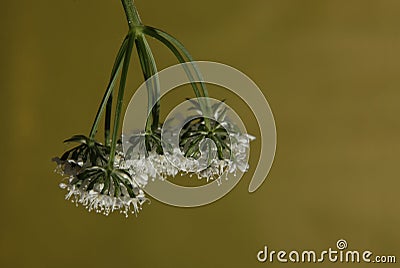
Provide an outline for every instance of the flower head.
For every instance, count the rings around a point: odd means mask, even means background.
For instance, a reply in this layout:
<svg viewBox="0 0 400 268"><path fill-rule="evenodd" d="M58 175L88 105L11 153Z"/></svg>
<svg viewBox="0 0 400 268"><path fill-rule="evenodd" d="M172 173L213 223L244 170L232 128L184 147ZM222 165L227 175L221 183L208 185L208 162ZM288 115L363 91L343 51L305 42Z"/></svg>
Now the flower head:
<svg viewBox="0 0 400 268"><path fill-rule="evenodd" d="M144 194L138 183L133 179L129 173L124 170L118 169L109 170L102 167L92 166L81 170L78 174L69 176L60 184L60 188L68 190L65 198L74 202L77 206L80 204L90 211L94 211L107 215L111 212L118 210L128 218L129 213L138 213L142 205L147 199Z"/></svg>
<svg viewBox="0 0 400 268"><path fill-rule="evenodd" d="M107 165L109 157L109 150L102 145L95 142L89 143L85 140L80 145L64 153L61 158L58 157L52 158L57 164L56 172L64 176L64 181L60 184L60 188L68 190L65 199L73 201L77 206L81 204L90 211L94 211L107 215L111 212L118 210L127 217L130 213L137 213L141 207L143 203L147 200L142 189L143 181L139 176L139 182L136 181L134 176L125 169L126 166L124 156L121 150L117 150L114 158L114 162L112 166Z"/></svg>

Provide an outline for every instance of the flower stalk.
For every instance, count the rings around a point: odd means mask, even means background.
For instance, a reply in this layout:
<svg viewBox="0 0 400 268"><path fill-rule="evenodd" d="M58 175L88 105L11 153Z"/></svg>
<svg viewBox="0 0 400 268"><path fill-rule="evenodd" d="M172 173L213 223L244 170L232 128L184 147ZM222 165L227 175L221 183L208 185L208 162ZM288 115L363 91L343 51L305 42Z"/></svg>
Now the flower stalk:
<svg viewBox="0 0 400 268"><path fill-rule="evenodd" d="M112 70L111 75L110 81L104 94L103 98L99 107L93 124L90 132L89 137L93 141L97 132L99 123L105 108L107 105L107 111L108 116L106 116L106 125L110 126L111 115L110 113L112 100L111 99L115 84L122 65L124 56L126 51L128 40L125 38L120 48L118 53ZM108 137L109 133L109 128L105 127L106 145L109 141Z"/></svg>
<svg viewBox="0 0 400 268"><path fill-rule="evenodd" d="M215 113L223 122L226 111L218 106L210 105L208 101L208 93L200 72L186 48L175 38L162 30L144 25L141 21L133 0L121 0L129 27L128 32L116 56L109 82L98 109L88 137L83 135L76 135L65 141L79 144L61 155L52 159L57 163L56 171L61 174L66 182L61 183L60 187L68 190L66 199L73 198L74 202L84 205L89 211L93 210L107 215L116 209L127 216L128 212L137 213L147 199L142 189L147 183L148 178L163 178L176 175L180 171L190 172L208 180L221 175L227 169L231 174L238 169L245 173L248 166L244 158L250 138L237 132L232 135L219 123L211 119ZM198 114L202 115L200 120L188 122L181 133L177 133L180 137L179 149L172 151L173 162L169 161L170 152L164 152L161 137L160 108L160 87L156 62L146 36L159 41L171 51L180 63L191 63L182 65L198 101L192 101ZM134 47L136 48L147 89L148 104L147 117L144 133L128 138L132 145L124 154L120 141L120 130L123 108L123 103L130 64ZM104 145L95 139L102 116L105 115L104 128ZM212 158L203 159L204 149L211 157L213 149L209 143L203 143L208 139L214 142L218 159ZM130 154L138 145L146 151L138 158L131 158ZM119 79L118 92L115 104L114 115L112 119L114 90ZM227 140L237 140L232 146L228 145ZM207 169L203 168L203 160L207 160ZM144 139L144 147L140 144ZM235 158L229 159L230 154Z"/></svg>
<svg viewBox="0 0 400 268"><path fill-rule="evenodd" d="M132 52L135 36L136 33L133 31L128 34L128 41L124 59L123 64L118 95L117 99L115 115L114 120L114 124L111 143L110 156L108 164L109 169L113 168L116 150L117 139L119 130L121 114L122 112L122 107L127 76L129 68L130 59Z"/></svg>
<svg viewBox="0 0 400 268"><path fill-rule="evenodd" d="M121 0L125 13L128 23L129 28L134 28L140 25L142 25L139 15L136 8L134 4L134 0Z"/></svg>

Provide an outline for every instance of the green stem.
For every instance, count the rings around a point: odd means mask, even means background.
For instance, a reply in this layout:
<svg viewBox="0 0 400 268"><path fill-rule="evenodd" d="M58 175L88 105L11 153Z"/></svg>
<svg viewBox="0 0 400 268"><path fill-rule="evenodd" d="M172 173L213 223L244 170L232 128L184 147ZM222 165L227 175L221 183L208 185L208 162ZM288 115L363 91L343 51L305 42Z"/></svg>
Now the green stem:
<svg viewBox="0 0 400 268"><path fill-rule="evenodd" d="M156 33L170 42L180 50L183 54L187 58L188 62L194 62L193 58L189 52L181 42L171 35L164 31L150 26L144 26L151 29ZM203 93L203 97L209 98L208 97L208 91L204 82L201 81L205 81L204 80L200 72L195 63L192 64L192 65L195 72L200 82L200 86Z"/></svg>
<svg viewBox="0 0 400 268"><path fill-rule="evenodd" d="M143 33L152 37L158 40L164 44L173 53L180 63L182 63L184 68L185 72L189 79L196 96L198 98L204 97L206 99L199 99L199 103L202 111L205 116L204 119L206 126L210 131L211 125L209 118L211 115L211 109L208 100L208 93L202 77L200 72L197 67L195 63L192 63L193 59L189 53L179 41L167 33L155 28L148 26L143 26ZM193 68L194 72L197 77L195 80L190 69L186 65L186 63L190 63ZM195 81L200 81L200 89L199 89ZM188 59L186 60L183 55ZM182 56L181 51L183 54Z"/></svg>
<svg viewBox="0 0 400 268"><path fill-rule="evenodd" d="M89 135L90 140L93 140L97 132L98 127L101 117L113 91L118 75L126 49L127 43L127 38L125 38L120 48L118 53L111 73L111 77L105 93L102 100L97 112L96 116ZM106 125L107 123L107 117L106 119ZM107 144L107 139L106 142Z"/></svg>
<svg viewBox="0 0 400 268"><path fill-rule="evenodd" d="M134 0L121 0L126 16L128 23L129 27L132 28L136 27L137 26L142 25L139 15L136 8L134 4Z"/></svg>
<svg viewBox="0 0 400 268"><path fill-rule="evenodd" d="M120 122L124 93L127 77L130 62L134 41L136 37L135 32L129 32L128 37L128 42L123 63L122 71L121 76L118 93L114 121L113 130L111 144L110 154L108 166L112 170L114 161L116 149L117 139Z"/></svg>
<svg viewBox="0 0 400 268"><path fill-rule="evenodd" d="M146 124L146 132L150 133L158 128L159 124L160 100L159 101L160 93L160 88L159 81L157 73L157 68L154 57L145 37L141 33L135 41L142 70L148 93L148 118Z"/></svg>
<svg viewBox="0 0 400 268"><path fill-rule="evenodd" d="M135 40L135 42L139 59L144 79L146 84L147 90L147 101L148 99L147 107L147 111L148 117L147 117L145 129L146 133L150 133L151 131L151 127L153 118L151 115L151 108L154 102L154 95L152 90L151 87L150 81L146 80L151 76L150 73L151 73L148 62L148 59L146 55L144 47L139 37Z"/></svg>
<svg viewBox="0 0 400 268"><path fill-rule="evenodd" d="M135 41L138 51L140 61L145 80L146 80L148 95L148 117L146 123L146 132L150 132L158 127L159 123L159 114L160 104L158 99L160 94L159 89L158 78L155 78L155 81L147 81L148 78L157 73L157 69L155 63L151 50L141 30L143 25L140 18L136 8L134 4L134 0L121 0L123 5L126 16L128 22L129 28L136 32L137 39ZM155 104L153 108L154 101L158 101ZM152 82L153 86L150 85Z"/></svg>
<svg viewBox="0 0 400 268"><path fill-rule="evenodd" d="M152 89L154 88L154 100L156 103L153 102L154 106L152 106L152 113L153 121L152 130L156 130L157 129L159 125L160 103L160 87L158 75L158 72L155 60L153 54L147 41L144 35L142 33L141 38L141 39L144 45L146 53L148 57L150 66L151 81Z"/></svg>
<svg viewBox="0 0 400 268"><path fill-rule="evenodd" d="M110 81L106 91L104 95L98 110L93 124L89 136L90 140L94 140L94 138L97 132L99 123L102 115L106 108L104 136L105 134L105 144L109 146L110 140L110 134L112 102L112 95L115 83L122 64L122 58L124 57L127 44L127 37L126 37L117 55L112 72ZM132 0L121 0L123 5L128 22L129 28L131 29L136 26L142 25L139 16Z"/></svg>
<svg viewBox="0 0 400 268"><path fill-rule="evenodd" d="M106 106L105 118L104 133L105 144L107 147L110 146L110 132L111 122L112 106L112 102L113 98L112 93L108 99Z"/></svg>
<svg viewBox="0 0 400 268"><path fill-rule="evenodd" d="M105 144L106 146L110 146L110 132L111 122L112 106L113 98L112 93L114 92L111 92L111 94L108 99L106 106L105 123L104 133L105 137ZM112 72L113 73L117 71L117 69L119 74L119 69L121 66L121 62L126 50L127 40L127 38L125 38L123 43L117 55L117 60L113 67Z"/></svg>

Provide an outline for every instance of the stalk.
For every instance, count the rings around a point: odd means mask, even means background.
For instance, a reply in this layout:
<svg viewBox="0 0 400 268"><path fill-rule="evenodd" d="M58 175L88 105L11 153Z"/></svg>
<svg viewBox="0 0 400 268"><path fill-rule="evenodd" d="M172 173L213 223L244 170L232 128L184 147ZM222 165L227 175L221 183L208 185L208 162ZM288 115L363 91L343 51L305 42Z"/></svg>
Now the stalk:
<svg viewBox="0 0 400 268"><path fill-rule="evenodd" d="M138 50L139 56L146 81L150 77L157 72L154 59L150 49L144 36L141 31L143 25L133 0L121 0L126 16L128 22L129 28L136 32L138 38L135 40ZM155 87L153 88L147 85L148 105L148 117L146 123L146 132L150 133L150 132L158 127L159 123L159 114L160 102L159 97L160 95L158 82L158 78L155 78ZM143 47L142 51L140 51L140 47ZM153 109L152 108L155 101L156 102ZM145 62L142 61L146 58ZM138 47L138 41L140 44ZM148 82L151 83L152 81Z"/></svg>
<svg viewBox="0 0 400 268"><path fill-rule="evenodd" d="M114 121L112 136L111 143L110 156L108 164L109 168L112 169L114 161L116 149L118 131L119 129L121 119L122 108L124 93L127 77L133 46L136 36L134 32L130 32L128 35L128 42L123 64L121 75L117 100Z"/></svg>
<svg viewBox="0 0 400 268"><path fill-rule="evenodd" d="M121 0L126 16L128 23L128 24L130 28L134 28L135 26L142 25L139 15L136 8L134 4L134 0Z"/></svg>
<svg viewBox="0 0 400 268"><path fill-rule="evenodd" d="M197 67L195 63L191 63L194 61L190 54L178 40L165 32L155 28L148 26L143 26L143 33L156 39L163 43L175 56L178 60L183 66L185 72L191 82L190 82L197 98L205 97L203 99L199 99L199 103L201 107L201 109L205 116L204 119L207 129L211 130L211 126L210 122L209 117L211 117L211 110L210 105L208 101L208 92L200 72ZM197 79L194 79L190 69L185 65L190 62L193 69ZM196 85L196 80L200 81L200 88Z"/></svg>
<svg viewBox="0 0 400 268"><path fill-rule="evenodd" d="M120 69L122 65L123 58L125 54L127 42L127 38L125 38L120 48L115 61L114 66L111 73L111 77L105 93L104 94L103 98L99 107L93 124L89 136L90 140L94 140L94 138L97 132L99 123L102 115L106 106L109 101L111 96L114 89L115 83L117 79ZM107 123L107 117L106 119L106 125ZM105 142L107 143L107 138ZM107 128L104 130L107 131ZM107 133L104 134L107 136Z"/></svg>

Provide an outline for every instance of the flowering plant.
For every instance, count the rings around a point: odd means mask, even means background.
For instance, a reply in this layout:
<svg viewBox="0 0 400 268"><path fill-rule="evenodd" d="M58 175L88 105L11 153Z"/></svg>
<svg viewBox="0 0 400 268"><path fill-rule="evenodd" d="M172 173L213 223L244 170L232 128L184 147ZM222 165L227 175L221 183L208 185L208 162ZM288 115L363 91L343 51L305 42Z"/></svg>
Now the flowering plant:
<svg viewBox="0 0 400 268"><path fill-rule="evenodd" d="M137 213L147 199L143 190L150 179L164 179L169 176L174 176L181 172L197 174L198 178L209 180L220 177L224 173L246 172L248 168L246 156L252 136L240 133L226 118L226 106L219 104L212 105L207 101L208 95L207 88L203 82L191 84L197 100L191 100L193 104L192 108L200 116L187 121L182 130L178 133L179 147L169 146L168 140L162 140L162 129L163 125L160 121L160 88L155 59L146 38L151 37L163 43L175 56L180 63L193 62L192 57L182 44L176 39L162 30L144 25L141 21L136 8L132 0L122 0L129 27L128 32L117 54L109 82L99 107L89 135L76 135L64 141L78 144L60 156L53 158L57 165L56 171L65 178L59 187L67 190L66 199L71 199L76 205L81 204L88 209L107 215L113 211L118 210L127 216L131 213ZM148 107L148 115L145 127L140 133L128 136L129 148L123 153L121 136L119 132L124 94L130 62L135 47L147 89ZM104 115L104 143L96 139L99 124ZM193 76L202 77L193 63L193 72L183 65L189 78L193 81ZM115 107L113 107L113 97L118 83L118 92ZM114 114L113 125L111 118L113 110Z"/></svg>

